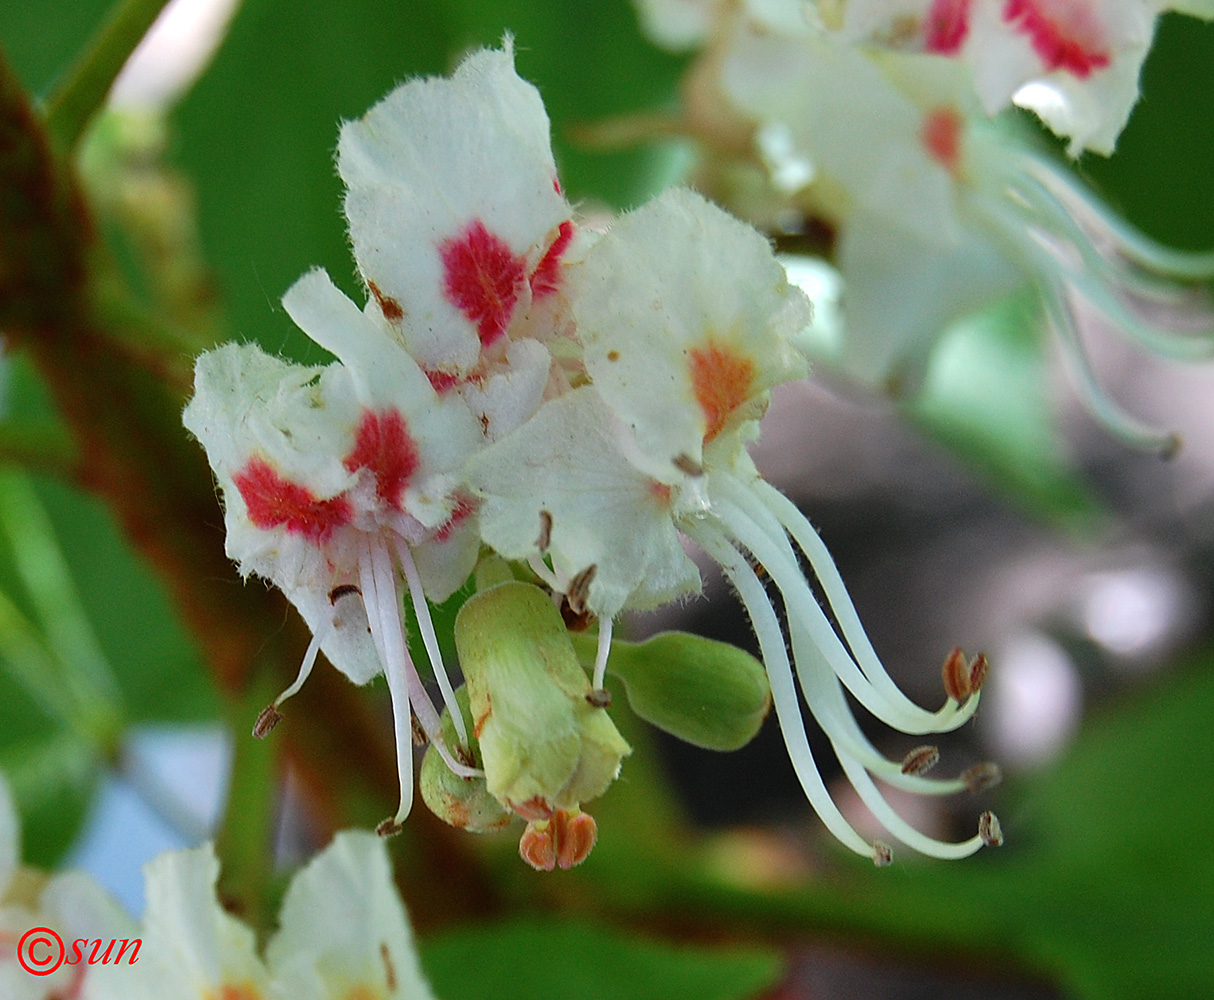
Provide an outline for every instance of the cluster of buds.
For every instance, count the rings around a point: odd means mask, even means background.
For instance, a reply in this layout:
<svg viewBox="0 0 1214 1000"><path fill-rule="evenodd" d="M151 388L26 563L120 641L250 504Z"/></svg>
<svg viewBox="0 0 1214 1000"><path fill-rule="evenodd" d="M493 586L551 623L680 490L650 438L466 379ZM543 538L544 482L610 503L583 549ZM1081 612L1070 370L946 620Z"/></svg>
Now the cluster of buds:
<svg viewBox="0 0 1214 1000"><path fill-rule="evenodd" d="M855 831L826 790L806 737L802 695L863 801L898 841L936 857L961 857L994 840L981 832L957 845L924 836L893 810L874 780L929 795L965 789L963 779L933 780L878 753L853 716L844 690L881 721L910 734L940 733L961 726L977 708L980 677L934 712L919 707L898 690L872 649L828 552L805 516L761 477L748 455L774 386L808 373L801 337L812 310L759 233L691 191L672 189L598 233L578 224L557 179L540 95L516 75L509 46L468 56L450 79L411 80L342 130L337 154L351 239L367 300L359 307L319 269L306 274L284 295L283 307L301 329L338 359L319 368L290 364L249 345L228 345L201 357L185 423L205 447L224 493L228 555L285 591L314 632L298 678L257 721L262 735L279 719L281 702L298 690L321 652L356 683L385 674L394 712L402 800L380 832L396 831L413 804L413 730L430 742L420 782L428 806L452 824L477 831L525 820L520 852L536 868L570 867L584 859L598 834L582 805L607 790L629 749L607 715L606 670L613 659L637 713L694 742L726 749L747 742L773 702L799 779L818 814L846 847L881 861L891 852ZM648 609L699 593L700 573L684 547L690 542L718 562L741 596L758 637L764 663L689 636L632 647L612 641L612 622L626 609ZM459 613L454 632L465 684L458 690L448 677L428 605L450 597L475 570L479 589ZM419 639L443 702L436 708L405 636L402 595L413 605ZM821 606L800 565L811 563L838 627Z"/></svg>
<svg viewBox="0 0 1214 1000"><path fill-rule="evenodd" d="M933 347L951 325L1008 296L1026 293L1037 301L1088 409L1108 430L1129 445L1169 456L1180 444L1174 433L1139 422L1108 396L1095 377L1081 335L1082 315L1095 315L1133 346L1156 356L1190 361L1214 358L1214 339L1205 300L1194 302L1192 285L1214 278L1214 253L1190 254L1163 247L1127 225L1001 111L1014 104L1029 110L1069 143L1069 153L1110 153L1138 97L1138 77L1160 13L1167 7L1204 18L1214 17L1212 0L817 0L637 0L644 26L660 45L702 49L687 75L682 116L659 127L691 135L706 151L696 183L739 214L791 243L826 243L841 279L842 331L830 331L815 348L815 359L849 382L896 396L912 396L923 384Z"/></svg>

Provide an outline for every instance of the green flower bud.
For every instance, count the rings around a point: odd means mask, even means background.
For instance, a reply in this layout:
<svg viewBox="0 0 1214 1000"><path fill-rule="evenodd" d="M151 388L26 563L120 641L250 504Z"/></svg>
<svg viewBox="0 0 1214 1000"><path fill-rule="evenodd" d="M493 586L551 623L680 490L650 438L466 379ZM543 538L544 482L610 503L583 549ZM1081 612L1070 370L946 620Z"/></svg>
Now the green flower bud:
<svg viewBox="0 0 1214 1000"><path fill-rule="evenodd" d="M682 632L664 632L640 643L613 641L607 671L622 681L630 706L639 717L689 743L712 750L731 751L744 746L756 735L771 706L771 695L766 672L761 663L748 653L729 644ZM594 661L595 637L573 637L584 660Z"/></svg>
<svg viewBox="0 0 1214 1000"><path fill-rule="evenodd" d="M464 778L452 772L432 744L426 752L420 772L419 785L423 801L434 814L450 825L476 833L499 830L509 825L516 818L489 793L485 778ZM444 708L441 723L443 739L447 747L459 747L459 740L449 712ZM468 734L473 766L482 767L479 743L474 734ZM467 717L469 710L469 698L465 687L459 687L454 694L462 713Z"/></svg>
<svg viewBox="0 0 1214 1000"><path fill-rule="evenodd" d="M632 752L603 709L590 704L591 686L552 598L534 585L508 581L477 594L465 603L455 622L455 640L464 676L489 791L499 802L530 820L545 820L556 810L576 810L581 803L600 796L617 776L622 758Z"/></svg>

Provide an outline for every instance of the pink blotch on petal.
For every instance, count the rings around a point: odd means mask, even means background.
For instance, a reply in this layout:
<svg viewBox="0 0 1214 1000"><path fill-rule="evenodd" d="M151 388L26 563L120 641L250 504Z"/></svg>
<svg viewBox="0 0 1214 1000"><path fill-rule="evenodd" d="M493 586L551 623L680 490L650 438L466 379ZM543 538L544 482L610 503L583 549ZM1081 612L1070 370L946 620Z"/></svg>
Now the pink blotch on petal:
<svg viewBox="0 0 1214 1000"><path fill-rule="evenodd" d="M445 542L450 538L457 526L467 520L476 510L475 502L470 498L461 495L457 497L449 519L435 532L434 539L439 542Z"/></svg>
<svg viewBox="0 0 1214 1000"><path fill-rule="evenodd" d="M243 499L251 522L259 529L266 530L284 526L288 532L302 535L311 542L319 544L327 540L333 530L348 523L352 517L351 504L342 496L320 500L307 488L283 478L264 458L255 456L232 478Z"/></svg>
<svg viewBox="0 0 1214 1000"><path fill-rule="evenodd" d="M560 224L557 235L532 275L530 280L533 298L538 300L556 291L559 286L561 259L574 235L574 227L572 221L566 220Z"/></svg>
<svg viewBox="0 0 1214 1000"><path fill-rule="evenodd" d="M1094 71L1108 66L1111 60L1105 37L1092 3L1081 0L1007 0L1003 9L1003 20L1029 38L1031 45L1047 71L1064 70L1083 80Z"/></svg>
<svg viewBox="0 0 1214 1000"><path fill-rule="evenodd" d="M933 0L924 20L923 28L925 49L930 52L946 55L954 55L959 52L969 32L969 19L972 0Z"/></svg>
<svg viewBox="0 0 1214 1000"><path fill-rule="evenodd" d="M479 219L473 221L461 234L445 241L438 247L444 270L443 288L446 298L471 322L476 324L482 345L487 346L497 340L507 329L523 282L526 278L526 260L513 253L506 242L488 230Z"/></svg>
<svg viewBox="0 0 1214 1000"><path fill-rule="evenodd" d="M372 472L376 480L376 493L381 502L399 509L401 493L418 467L420 459L417 445L410 435L404 418L396 409L387 409L379 412L369 410L364 411L357 430L354 448L344 461L345 467L353 473L364 467Z"/></svg>
<svg viewBox="0 0 1214 1000"><path fill-rule="evenodd" d="M459 375L452 373L441 371L435 371L425 370L425 374L431 385L437 393L443 393L460 384L463 380Z"/></svg>
<svg viewBox="0 0 1214 1000"><path fill-rule="evenodd" d="M921 140L929 155L952 173L956 171L960 158L962 131L962 119L958 112L950 107L942 107L933 110L926 115L920 134Z"/></svg>

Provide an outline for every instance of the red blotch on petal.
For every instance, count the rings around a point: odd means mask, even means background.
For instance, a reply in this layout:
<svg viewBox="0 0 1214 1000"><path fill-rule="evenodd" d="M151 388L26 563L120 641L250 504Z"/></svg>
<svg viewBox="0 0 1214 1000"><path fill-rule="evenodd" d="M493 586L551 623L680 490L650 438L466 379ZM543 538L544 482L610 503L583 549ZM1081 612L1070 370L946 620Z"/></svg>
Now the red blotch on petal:
<svg viewBox="0 0 1214 1000"><path fill-rule="evenodd" d="M969 32L969 19L972 0L934 0L925 18L923 28L926 51L947 55L954 55L959 52Z"/></svg>
<svg viewBox="0 0 1214 1000"><path fill-rule="evenodd" d="M254 457L232 478L243 499L251 522L265 531L284 525L288 532L300 534L313 543L325 542L334 529L349 523L352 517L352 510L349 502L342 496L320 500L308 489L284 478L262 457Z"/></svg>
<svg viewBox="0 0 1214 1000"><path fill-rule="evenodd" d="M475 500L460 494L457 498L449 519L434 533L434 539L439 542L444 542L448 540L457 526L469 518L476 510Z"/></svg>
<svg viewBox="0 0 1214 1000"><path fill-rule="evenodd" d="M410 435L404 418L396 409L387 409L379 412L368 410L364 412L357 429L355 447L342 463L351 473L363 468L369 469L375 475L377 496L384 503L399 509L400 496L420 463L418 447Z"/></svg>
<svg viewBox="0 0 1214 1000"><path fill-rule="evenodd" d="M533 298L538 300L556 291L560 282L560 268L562 256L574 236L574 227L572 221L566 220L560 224L557 235L532 275L530 281Z"/></svg>
<svg viewBox="0 0 1214 1000"><path fill-rule="evenodd" d="M488 231L480 220L474 220L460 235L444 241L438 248L444 269L444 295L471 322L476 324L482 345L488 346L500 337L507 329L522 283L526 278L526 263L523 257L515 255L501 238Z"/></svg>
<svg viewBox="0 0 1214 1000"><path fill-rule="evenodd" d="M921 140L929 155L952 173L956 172L960 157L962 130L962 119L958 112L950 107L942 107L929 112L925 118L920 134Z"/></svg>
<svg viewBox="0 0 1214 1000"><path fill-rule="evenodd" d="M458 375L449 372L425 370L424 373L435 391L441 394L449 390L462 382L462 378Z"/></svg>
<svg viewBox="0 0 1214 1000"><path fill-rule="evenodd" d="M1006 0L1003 11L1003 20L1028 37L1034 50L1047 71L1064 70L1083 80L1094 71L1108 66L1111 60L1101 26L1093 10L1094 5L1084 0Z"/></svg>
<svg viewBox="0 0 1214 1000"><path fill-rule="evenodd" d="M734 411L751 397L756 367L751 359L711 340L706 346L689 350L689 362L693 391L706 420L705 444L712 441L725 427Z"/></svg>

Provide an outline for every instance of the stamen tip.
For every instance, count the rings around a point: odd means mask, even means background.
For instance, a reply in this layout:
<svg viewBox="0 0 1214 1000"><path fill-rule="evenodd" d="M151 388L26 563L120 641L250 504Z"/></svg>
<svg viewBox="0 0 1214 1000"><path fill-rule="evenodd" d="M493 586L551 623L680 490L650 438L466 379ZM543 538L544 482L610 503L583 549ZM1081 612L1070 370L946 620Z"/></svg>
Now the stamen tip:
<svg viewBox="0 0 1214 1000"><path fill-rule="evenodd" d="M978 652L969 665L969 694L974 694L982 689L989 671L989 661L984 653Z"/></svg>
<svg viewBox="0 0 1214 1000"><path fill-rule="evenodd" d="M588 703L593 707L602 709L606 709L610 707L612 703L612 697L610 691L604 688L595 688L586 693L585 698Z"/></svg>
<svg viewBox="0 0 1214 1000"><path fill-rule="evenodd" d="M872 853L871 857L875 867L885 867L893 863L893 852L891 846L882 841L874 841L872 847Z"/></svg>
<svg viewBox="0 0 1214 1000"><path fill-rule="evenodd" d="M930 745L923 745L915 748L908 752L903 759L901 766L901 774L919 776L928 773L938 763L940 756L938 747Z"/></svg>
<svg viewBox="0 0 1214 1000"><path fill-rule="evenodd" d="M995 814L989 811L985 811L979 816L978 833L984 845L988 847L998 847L1003 845L1004 837L1000 823Z"/></svg>
<svg viewBox="0 0 1214 1000"><path fill-rule="evenodd" d="M1159 451L1159 457L1166 461L1174 459L1183 447L1183 437L1177 432L1172 432L1165 437L1160 446Z"/></svg>
<svg viewBox="0 0 1214 1000"><path fill-rule="evenodd" d="M965 770L960 777L968 792L975 794L994 787L1001 783L1003 776L1002 771L998 764L988 761L975 765Z"/></svg>
<svg viewBox="0 0 1214 1000"><path fill-rule="evenodd" d="M971 667L967 662L963 651L958 647L952 650L944 662L942 669L942 678L945 690L948 697L959 703L964 702L971 692Z"/></svg>
<svg viewBox="0 0 1214 1000"><path fill-rule="evenodd" d="M252 730L253 737L260 740L265 738L282 720L283 716L277 709L276 705L272 704L262 710L257 719Z"/></svg>
<svg viewBox="0 0 1214 1000"><path fill-rule="evenodd" d="M375 833L382 838L394 837L403 831L403 824L395 817L390 817L378 824Z"/></svg>

